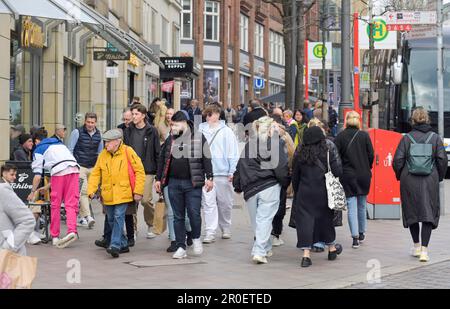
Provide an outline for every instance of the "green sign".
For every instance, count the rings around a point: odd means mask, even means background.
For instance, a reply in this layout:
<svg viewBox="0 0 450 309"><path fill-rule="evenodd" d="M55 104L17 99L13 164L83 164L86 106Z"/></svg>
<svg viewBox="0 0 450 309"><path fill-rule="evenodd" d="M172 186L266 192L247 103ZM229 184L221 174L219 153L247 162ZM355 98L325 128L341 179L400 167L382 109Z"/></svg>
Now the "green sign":
<svg viewBox="0 0 450 309"><path fill-rule="evenodd" d="M373 25L373 35L371 36L370 33L370 25L367 25L367 34L368 36L373 38L375 42L379 42L384 40L388 35L389 33L386 22L383 20L374 20Z"/></svg>
<svg viewBox="0 0 450 309"><path fill-rule="evenodd" d="M317 58L322 59L327 55L327 48L322 44L318 44L314 47L313 51L313 55Z"/></svg>

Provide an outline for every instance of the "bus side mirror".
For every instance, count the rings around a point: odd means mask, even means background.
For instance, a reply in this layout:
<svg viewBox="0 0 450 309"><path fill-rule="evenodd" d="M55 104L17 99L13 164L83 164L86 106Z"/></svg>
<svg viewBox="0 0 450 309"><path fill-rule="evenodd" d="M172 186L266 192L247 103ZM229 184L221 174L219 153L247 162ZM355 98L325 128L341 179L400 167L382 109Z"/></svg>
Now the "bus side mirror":
<svg viewBox="0 0 450 309"><path fill-rule="evenodd" d="M397 62L394 63L392 67L392 73L393 81L395 85L401 85L403 78L403 66L402 57L400 56L398 56Z"/></svg>

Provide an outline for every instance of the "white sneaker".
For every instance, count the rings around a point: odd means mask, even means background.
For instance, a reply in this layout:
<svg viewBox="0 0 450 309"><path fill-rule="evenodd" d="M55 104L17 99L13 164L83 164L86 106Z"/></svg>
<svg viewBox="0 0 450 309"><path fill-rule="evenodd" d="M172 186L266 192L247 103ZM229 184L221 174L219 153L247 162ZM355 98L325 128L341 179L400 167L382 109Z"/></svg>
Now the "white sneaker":
<svg viewBox="0 0 450 309"><path fill-rule="evenodd" d="M222 239L231 239L232 236L231 231L227 230L224 230L222 234Z"/></svg>
<svg viewBox="0 0 450 309"><path fill-rule="evenodd" d="M83 227L88 228L89 224L88 226L88 222L85 218L81 218L77 223L78 228L79 227Z"/></svg>
<svg viewBox="0 0 450 309"><path fill-rule="evenodd" d="M425 247L422 247L421 252L419 259L420 262L428 262L430 260L427 250L422 249Z"/></svg>
<svg viewBox="0 0 450 309"><path fill-rule="evenodd" d="M152 239L156 237L157 236L154 232L153 234L152 227L150 227L148 228L147 237L146 235L147 239Z"/></svg>
<svg viewBox="0 0 450 309"><path fill-rule="evenodd" d="M208 244L215 242L215 237L212 235L208 235L203 239L203 243Z"/></svg>
<svg viewBox="0 0 450 309"><path fill-rule="evenodd" d="M52 244L53 246L57 246L58 242L59 244L60 239L57 237L52 239Z"/></svg>
<svg viewBox="0 0 450 309"><path fill-rule="evenodd" d="M77 240L77 234L75 233L70 233L67 235L58 242L56 246L57 246L57 248L61 249L65 248L75 241Z"/></svg>
<svg viewBox="0 0 450 309"><path fill-rule="evenodd" d="M175 253L173 254L172 258L175 259L182 259L187 257L186 250L180 247L179 247Z"/></svg>
<svg viewBox="0 0 450 309"><path fill-rule="evenodd" d="M41 238L40 238L38 233L36 232L32 232L30 235L29 239L27 241L28 244L32 245L36 245L40 243L41 243Z"/></svg>
<svg viewBox="0 0 450 309"><path fill-rule="evenodd" d="M90 216L88 216L84 219L86 219L88 227L88 229L92 229L94 226L96 222L95 219Z"/></svg>
<svg viewBox="0 0 450 309"><path fill-rule="evenodd" d="M273 247L277 247L283 245L284 245L284 241L279 237L273 236L272 234L272 245Z"/></svg>
<svg viewBox="0 0 450 309"><path fill-rule="evenodd" d="M420 246L418 247L413 247L411 250L411 255L414 257L420 257L421 253L421 248Z"/></svg>
<svg viewBox="0 0 450 309"><path fill-rule="evenodd" d="M203 253L203 249L202 242L200 238L196 239L193 239L193 253L196 255L201 255Z"/></svg>
<svg viewBox="0 0 450 309"><path fill-rule="evenodd" d="M257 255L253 256L252 260L257 264L267 264L268 262L266 258L267 257L262 256L258 256Z"/></svg>

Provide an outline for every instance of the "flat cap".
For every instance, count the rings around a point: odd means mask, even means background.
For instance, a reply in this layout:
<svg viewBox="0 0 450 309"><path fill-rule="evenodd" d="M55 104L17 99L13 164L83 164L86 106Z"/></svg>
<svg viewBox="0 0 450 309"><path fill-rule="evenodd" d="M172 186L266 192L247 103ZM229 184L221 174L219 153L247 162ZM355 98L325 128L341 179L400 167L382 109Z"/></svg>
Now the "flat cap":
<svg viewBox="0 0 450 309"><path fill-rule="evenodd" d="M123 137L123 131L120 129L114 129L110 130L105 133L104 133L102 137L104 141L110 141L120 139L124 138Z"/></svg>

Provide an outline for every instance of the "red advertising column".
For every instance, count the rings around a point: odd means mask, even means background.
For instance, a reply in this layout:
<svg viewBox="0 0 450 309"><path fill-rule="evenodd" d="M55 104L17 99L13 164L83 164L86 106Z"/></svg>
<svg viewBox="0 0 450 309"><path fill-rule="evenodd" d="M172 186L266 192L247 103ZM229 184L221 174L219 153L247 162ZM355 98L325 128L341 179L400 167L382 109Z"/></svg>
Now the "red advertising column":
<svg viewBox="0 0 450 309"><path fill-rule="evenodd" d="M304 55L305 77L305 101L308 101L309 99L309 69L308 60L309 62L308 55L308 40L305 40L304 47Z"/></svg>
<svg viewBox="0 0 450 309"><path fill-rule="evenodd" d="M354 110L360 114L361 116L361 112L359 104L359 87L360 89L359 80L360 73L359 70L360 70L359 65L360 56L359 49L359 15L358 13L354 13L354 26L353 24L354 32L354 50L353 48L354 62Z"/></svg>

